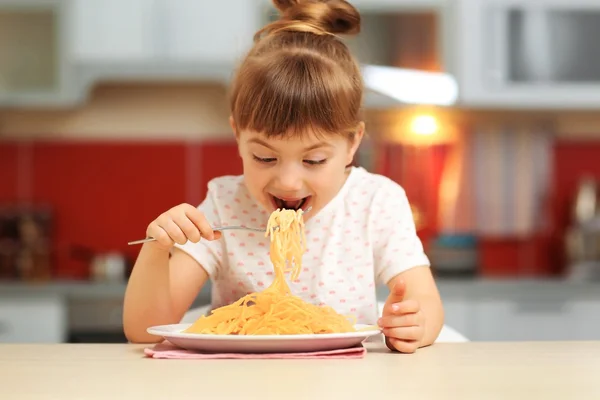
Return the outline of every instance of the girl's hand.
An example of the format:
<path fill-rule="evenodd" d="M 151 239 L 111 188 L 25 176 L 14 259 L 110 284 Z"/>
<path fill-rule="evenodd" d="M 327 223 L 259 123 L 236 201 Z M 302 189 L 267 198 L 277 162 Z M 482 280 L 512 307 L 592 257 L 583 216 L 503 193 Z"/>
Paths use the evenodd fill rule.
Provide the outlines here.
<path fill-rule="evenodd" d="M 157 240 L 151 243 L 158 246 L 163 249 L 168 250 L 172 248 L 175 243 L 180 244 L 185 244 L 188 240 L 194 243 L 198 242 L 203 238 L 210 240 L 215 240 L 221 238 L 221 233 L 213 231 L 204 214 L 195 207 L 189 204 L 181 204 L 165 212 L 149 224 L 146 231 L 147 237 L 153 237 Z"/>
<path fill-rule="evenodd" d="M 419 348 L 425 333 L 425 315 L 421 310 L 418 301 L 413 299 L 404 300 L 405 290 L 405 284 L 401 280 L 393 288 L 388 297 L 384 306 L 382 316 L 378 322 L 386 338 L 386 344 L 390 349 L 404 353 L 413 353 Z"/>

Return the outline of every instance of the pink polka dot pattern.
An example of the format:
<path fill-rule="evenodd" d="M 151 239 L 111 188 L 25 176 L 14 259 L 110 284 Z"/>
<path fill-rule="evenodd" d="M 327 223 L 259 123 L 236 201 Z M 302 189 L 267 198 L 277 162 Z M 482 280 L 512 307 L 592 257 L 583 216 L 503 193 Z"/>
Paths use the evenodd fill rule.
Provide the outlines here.
<path fill-rule="evenodd" d="M 298 279 L 289 283 L 293 293 L 312 303 L 331 306 L 339 313 L 356 315 L 359 323 L 375 324 L 378 316 L 375 285 L 384 285 L 392 277 L 412 267 L 429 263 L 415 230 L 409 203 L 402 188 L 387 178 L 370 173 L 360 168 L 354 168 L 338 195 L 328 204 L 306 221 L 307 253 L 303 258 L 303 266 Z M 269 239 L 257 232 L 230 231 L 217 241 L 203 240 L 196 244 L 188 243 L 179 247 L 186 251 L 206 269 L 212 279 L 213 307 L 231 303 L 247 293 L 263 290 L 272 283 L 274 275 L 269 257 Z M 210 181 L 207 199 L 198 207 L 211 223 L 225 225 L 240 224 L 265 228 L 269 213 L 255 202 L 245 186 L 242 176 L 226 176 Z"/>

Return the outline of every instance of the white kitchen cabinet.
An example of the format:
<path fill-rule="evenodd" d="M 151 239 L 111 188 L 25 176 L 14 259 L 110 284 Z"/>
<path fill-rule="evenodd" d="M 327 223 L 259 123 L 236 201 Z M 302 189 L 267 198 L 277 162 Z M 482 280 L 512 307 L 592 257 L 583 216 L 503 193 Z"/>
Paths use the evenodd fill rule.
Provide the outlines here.
<path fill-rule="evenodd" d="M 0 0 L 0 107 L 16 107 L 26 105 L 47 107 L 68 103 L 71 99 L 70 94 L 69 79 L 72 74 L 68 54 L 68 39 L 69 35 L 68 10 L 69 2 L 61 0 Z"/>
<path fill-rule="evenodd" d="M 107 71 L 108 75 L 118 74 L 120 68 L 129 75 L 136 73 L 142 76 L 147 72 L 151 74 L 170 73 L 182 69 L 182 65 L 217 65 L 221 67 L 232 67 L 235 62 L 252 44 L 252 36 L 260 27 L 259 21 L 260 11 L 255 0 L 230 0 L 224 1 L 202 0 L 111 0 L 72 0 L 74 30 L 72 52 L 77 62 L 86 66 L 113 65 L 115 71 Z"/>
<path fill-rule="evenodd" d="M 119 297 L 114 298 L 100 298 L 102 299 L 90 298 L 86 299 L 82 298 L 68 302 L 68 322 L 69 331 L 73 333 L 80 332 L 114 332 L 123 330 L 123 299 Z"/>
<path fill-rule="evenodd" d="M 561 340 L 598 340 L 600 336 L 600 321 L 596 319 L 600 312 L 600 285 L 596 282 L 577 283 L 565 281 L 509 280 L 479 280 L 467 281 L 438 279 L 438 283 L 445 310 L 445 323 L 460 332 L 472 341 Z M 383 290 L 380 294 L 384 299 L 387 291 Z"/>
<path fill-rule="evenodd" d="M 443 299 L 443 303 L 445 318 L 445 325 L 450 327 L 459 332 L 470 340 L 473 340 L 472 336 L 476 331 L 473 308 L 474 308 L 474 303 L 470 300 L 466 298 L 455 298 L 451 299 Z"/>
<path fill-rule="evenodd" d="M 224 1 L 202 0 L 136 0 L 120 1 L 73 0 L 72 22 L 75 27 L 72 43 L 72 55 L 78 72 L 76 86 L 81 89 L 81 98 L 86 98 L 87 90 L 103 80 L 117 81 L 122 80 L 194 80 L 209 81 L 226 84 L 230 79 L 237 61 L 251 45 L 253 35 L 260 27 L 259 19 L 260 11 L 256 0 L 230 0 Z"/>
<path fill-rule="evenodd" d="M 114 62 L 150 60 L 154 54 L 155 46 L 156 8 L 154 0 L 101 0 L 72 0 L 72 9 L 71 18 L 73 26 L 72 45 L 72 54 L 77 61 L 107 63 Z"/>
<path fill-rule="evenodd" d="M 256 2 L 251 0 L 235 0 L 219 1 L 197 0 L 163 0 L 160 7 L 163 21 L 158 29 L 164 31 L 164 38 L 161 42 L 162 48 L 160 52 L 167 60 L 184 61 L 202 61 L 212 63 L 233 63 L 252 46 L 254 33 L 260 28 L 260 13 Z"/>
<path fill-rule="evenodd" d="M 455 0 L 453 5 L 447 7 L 448 31 L 451 45 L 452 71 L 457 77 L 460 87 L 460 104 L 468 107 L 550 109 L 597 109 L 600 105 L 600 41 L 596 40 L 600 33 L 600 2 L 596 0 L 530 0 L 525 2 L 516 0 Z"/>
<path fill-rule="evenodd" d="M 474 306 L 473 323 L 474 329 L 471 333 L 470 340 L 494 341 L 581 340 L 597 340 L 600 336 L 600 323 L 594 323 L 592 318 L 600 314 L 600 301 L 571 300 L 563 299 L 557 298 L 547 298 L 520 300 L 486 300 L 479 302 Z"/>
<path fill-rule="evenodd" d="M 401 11 L 416 11 L 437 9 L 445 4 L 454 1 L 452 0 L 350 0 L 349 2 L 359 9 L 359 11 L 374 11 L 378 12 Z M 272 0 L 258 0 L 268 6 L 273 4 Z"/>
<path fill-rule="evenodd" d="M 364 10 L 381 12 L 392 11 L 416 11 L 436 9 L 442 6 L 447 2 L 451 1 L 453 0 L 352 0 L 351 3 L 357 7 L 360 11 Z"/>
<path fill-rule="evenodd" d="M 15 296 L 0 296 L 0 343 L 58 343 L 65 342 L 67 338 L 67 315 L 63 297 L 58 295 L 33 296 L 29 297 Z"/>
<path fill-rule="evenodd" d="M 575 322 L 572 327 L 572 336 L 580 340 L 600 340 L 600 319 L 596 318 L 600 315 L 600 300 L 582 300 L 573 304 L 572 310 Z"/>

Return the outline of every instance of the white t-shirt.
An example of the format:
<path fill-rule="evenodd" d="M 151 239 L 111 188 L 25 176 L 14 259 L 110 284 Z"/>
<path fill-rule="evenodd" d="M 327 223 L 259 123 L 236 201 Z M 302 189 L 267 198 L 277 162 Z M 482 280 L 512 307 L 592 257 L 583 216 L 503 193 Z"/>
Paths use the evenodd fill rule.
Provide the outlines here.
<path fill-rule="evenodd" d="M 321 210 L 306 222 L 307 252 L 303 258 L 303 268 L 297 281 L 289 282 L 292 293 L 313 304 L 326 304 L 334 308 L 338 313 L 355 315 L 358 323 L 375 324 L 378 317 L 375 285 L 385 284 L 396 275 L 415 266 L 429 265 L 429 261 L 417 236 L 411 211 L 405 192 L 399 185 L 386 177 L 370 173 L 362 168 L 353 167 L 344 185 L 336 196 Z M 221 240 L 176 245 L 199 262 L 212 279 L 212 307 L 216 308 L 234 302 L 247 294 L 265 289 L 273 280 L 273 267 L 269 258 L 270 239 L 260 232 L 224 231 Z M 207 197 L 199 207 L 212 226 L 243 225 L 265 229 L 269 215 L 250 195 L 244 183 L 243 176 L 224 176 L 209 181 Z"/>

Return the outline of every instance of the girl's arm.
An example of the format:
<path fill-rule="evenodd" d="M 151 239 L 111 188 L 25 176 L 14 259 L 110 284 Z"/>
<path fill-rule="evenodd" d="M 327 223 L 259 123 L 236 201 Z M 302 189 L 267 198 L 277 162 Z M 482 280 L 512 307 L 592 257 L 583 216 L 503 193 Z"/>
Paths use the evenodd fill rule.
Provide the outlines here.
<path fill-rule="evenodd" d="M 386 284 L 390 289 L 390 293 L 385 304 L 379 324 L 386 338 L 386 342 L 391 349 L 403 352 L 414 352 L 417 348 L 432 344 L 436 339 L 443 325 L 444 315 L 441 300 L 429 266 L 430 262 L 424 251 L 421 241 L 417 234 L 411 207 L 405 192 L 399 185 L 387 180 L 381 186 L 374 198 L 371 210 L 373 216 L 370 230 L 374 245 L 375 275 L 378 282 Z"/>
<path fill-rule="evenodd" d="M 139 343 L 159 342 L 161 338 L 147 333 L 146 329 L 151 326 L 178 323 L 193 302 L 208 278 L 207 272 L 190 255 L 175 247 L 169 260 L 169 252 L 151 242 L 144 245 L 135 264 L 126 289 L 123 314 L 123 322 L 125 335 L 130 342 Z"/>
<path fill-rule="evenodd" d="M 419 266 L 407 270 L 397 275 L 388 282 L 390 292 L 383 311 L 384 319 L 388 321 L 388 328 L 396 331 L 391 331 L 391 337 L 398 336 L 406 340 L 399 342 L 397 346 L 393 346 L 396 350 L 410 352 L 417 348 L 432 345 L 437 338 L 444 324 L 444 312 L 440 296 L 429 266 Z M 400 310 L 393 310 L 395 304 Z"/>

